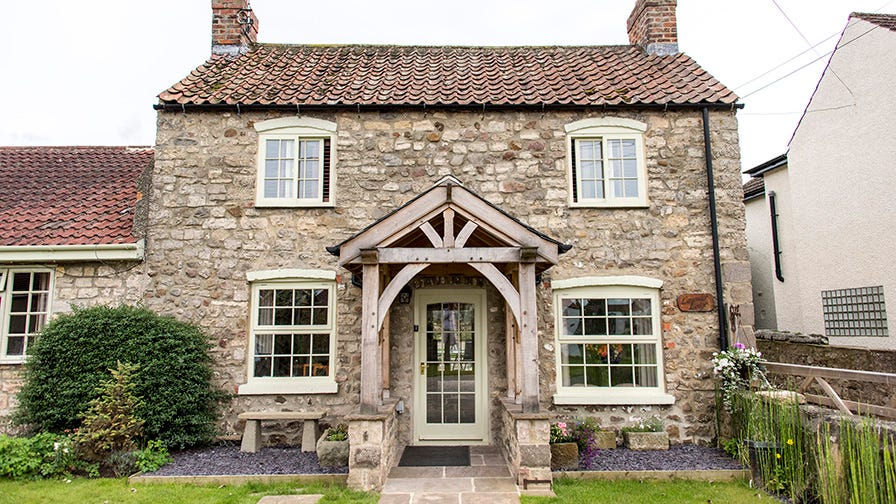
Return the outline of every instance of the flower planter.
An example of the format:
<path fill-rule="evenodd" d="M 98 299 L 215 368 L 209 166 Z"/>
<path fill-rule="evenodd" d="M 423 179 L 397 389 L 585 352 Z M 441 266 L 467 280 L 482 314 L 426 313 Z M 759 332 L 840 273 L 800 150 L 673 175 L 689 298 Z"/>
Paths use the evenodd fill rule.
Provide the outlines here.
<path fill-rule="evenodd" d="M 321 466 L 343 467 L 348 466 L 350 449 L 348 440 L 336 441 L 330 441 L 326 439 L 329 433 L 328 428 L 318 440 L 316 445 L 317 455 Z"/>
<path fill-rule="evenodd" d="M 749 440 L 745 440 L 748 449 L 751 474 L 751 480 L 754 488 L 760 488 L 765 486 L 765 479 L 763 474 L 770 474 L 773 472 L 775 463 L 775 455 L 778 451 L 778 446 L 772 442 L 768 442 Z"/>
<path fill-rule="evenodd" d="M 557 443 L 550 444 L 551 454 L 551 470 L 577 470 L 579 467 L 579 460 L 578 447 L 576 443 Z"/>
<path fill-rule="evenodd" d="M 668 450 L 670 445 L 667 432 L 623 432 L 623 435 L 626 447 L 632 450 Z"/>
<path fill-rule="evenodd" d="M 594 437 L 593 437 L 595 445 L 599 449 L 615 449 L 617 445 L 616 431 L 606 431 L 602 430 L 594 432 Z"/>

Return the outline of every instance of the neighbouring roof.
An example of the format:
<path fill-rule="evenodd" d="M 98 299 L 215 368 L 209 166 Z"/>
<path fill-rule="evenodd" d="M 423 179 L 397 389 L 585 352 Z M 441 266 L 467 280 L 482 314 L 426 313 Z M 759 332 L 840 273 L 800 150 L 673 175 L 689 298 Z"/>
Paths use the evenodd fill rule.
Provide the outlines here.
<path fill-rule="evenodd" d="M 760 177 L 754 177 L 747 181 L 743 186 L 743 200 L 745 201 L 760 195 L 764 194 L 765 190 L 764 183 L 764 178 Z"/>
<path fill-rule="evenodd" d="M 247 53 L 237 56 L 215 55 L 184 79 L 159 95 L 161 106 L 202 105 L 320 105 L 339 106 L 400 105 L 457 106 L 490 105 L 571 106 L 694 105 L 699 104 L 734 105 L 738 97 L 685 54 L 651 55 L 638 46 L 534 47 L 456 47 L 337 45 L 329 46 L 256 44 Z"/>
<path fill-rule="evenodd" d="M 849 17 L 856 17 L 888 29 L 892 31 L 896 31 L 896 15 L 890 14 L 864 13 L 854 12 Z"/>
<path fill-rule="evenodd" d="M 133 233 L 134 205 L 138 199 L 137 178 L 152 164 L 153 152 L 150 147 L 0 147 L 0 246 L 129 244 L 137 241 Z"/>
<path fill-rule="evenodd" d="M 764 173 L 772 170 L 781 166 L 785 166 L 787 164 L 788 154 L 786 153 L 775 157 L 754 167 L 744 171 L 743 173 L 754 177 L 758 177 Z"/>

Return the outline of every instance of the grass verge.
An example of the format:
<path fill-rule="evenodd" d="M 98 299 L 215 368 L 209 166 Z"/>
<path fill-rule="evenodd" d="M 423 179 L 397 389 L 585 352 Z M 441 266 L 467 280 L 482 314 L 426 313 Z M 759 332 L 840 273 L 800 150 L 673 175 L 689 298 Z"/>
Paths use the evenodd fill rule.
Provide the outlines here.
<path fill-rule="evenodd" d="M 723 482 L 702 482 L 679 480 L 669 482 L 582 480 L 560 478 L 554 481 L 555 498 L 522 496 L 522 504 L 592 504 L 626 502 L 637 502 L 641 504 L 688 504 L 766 502 L 776 502 L 764 492 L 751 489 L 745 481 Z"/>
<path fill-rule="evenodd" d="M 255 504 L 264 495 L 323 494 L 320 504 L 375 504 L 379 498 L 377 494 L 352 491 L 341 485 L 308 484 L 298 485 L 294 483 L 272 484 L 248 484 L 237 486 L 203 486 L 184 484 L 141 484 L 129 485 L 126 479 L 83 479 L 77 478 L 68 483 L 64 480 L 18 481 L 0 479 L 0 504 L 64 503 L 145 504 L 176 503 Z"/>

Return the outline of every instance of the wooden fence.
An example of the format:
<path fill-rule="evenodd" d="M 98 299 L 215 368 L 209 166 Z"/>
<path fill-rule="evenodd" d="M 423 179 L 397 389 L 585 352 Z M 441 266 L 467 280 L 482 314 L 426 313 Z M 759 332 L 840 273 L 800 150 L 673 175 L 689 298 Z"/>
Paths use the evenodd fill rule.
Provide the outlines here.
<path fill-rule="evenodd" d="M 828 380 L 835 380 L 840 383 L 845 380 L 878 384 L 891 387 L 896 387 L 896 374 L 879 372 L 862 371 L 838 368 L 831 368 L 773 362 L 765 362 L 765 366 L 769 374 L 802 378 L 796 391 L 806 396 L 807 402 L 835 408 L 849 415 L 856 413 L 873 415 L 896 420 L 896 394 L 891 394 L 887 404 L 881 405 L 842 399 Z M 824 395 L 806 393 L 814 382 L 824 391 Z"/>

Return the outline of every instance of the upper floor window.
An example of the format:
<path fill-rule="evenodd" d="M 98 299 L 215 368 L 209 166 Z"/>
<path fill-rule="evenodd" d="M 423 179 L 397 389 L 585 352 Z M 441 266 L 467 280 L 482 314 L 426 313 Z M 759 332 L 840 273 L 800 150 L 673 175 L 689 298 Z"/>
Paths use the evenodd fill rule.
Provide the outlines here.
<path fill-rule="evenodd" d="M 634 120 L 618 118 L 590 118 L 566 124 L 571 206 L 586 207 L 638 207 L 647 206 L 647 176 L 644 156 L 643 133 L 646 129 L 646 124 Z"/>
<path fill-rule="evenodd" d="M 557 334 L 557 394 L 554 399 L 556 404 L 670 404 L 674 398 L 665 394 L 661 341 L 659 291 L 660 281 L 642 277 L 594 277 L 554 281 L 555 310 Z"/>
<path fill-rule="evenodd" d="M 39 331 L 44 327 L 50 311 L 52 280 L 52 272 L 48 270 L 34 270 L 4 269 L 0 268 L 0 362 L 23 362 Z"/>
<path fill-rule="evenodd" d="M 312 118 L 288 117 L 259 122 L 255 124 L 259 137 L 258 167 L 256 205 L 289 207 L 302 206 L 332 206 L 333 168 L 335 161 L 335 146 L 336 123 Z"/>

